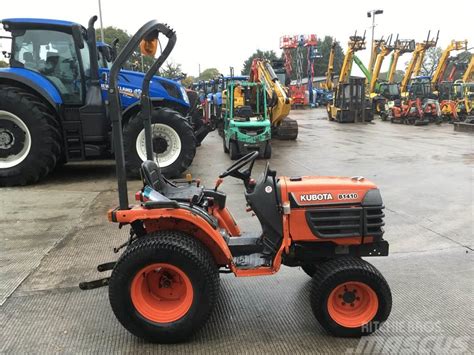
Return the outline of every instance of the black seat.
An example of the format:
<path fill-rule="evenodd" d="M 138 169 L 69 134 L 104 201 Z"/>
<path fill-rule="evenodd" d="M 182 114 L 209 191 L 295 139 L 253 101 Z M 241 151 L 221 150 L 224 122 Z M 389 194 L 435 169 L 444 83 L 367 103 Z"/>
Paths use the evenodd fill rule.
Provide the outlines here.
<path fill-rule="evenodd" d="M 195 184 L 186 182 L 181 186 L 177 186 L 172 182 L 167 180 L 161 173 L 160 167 L 155 163 L 157 162 L 147 160 L 142 163 L 141 168 L 141 174 L 144 184 L 149 186 L 171 200 L 182 202 L 190 202 L 194 196 L 201 197 L 203 191 L 203 187 L 199 187 Z"/>

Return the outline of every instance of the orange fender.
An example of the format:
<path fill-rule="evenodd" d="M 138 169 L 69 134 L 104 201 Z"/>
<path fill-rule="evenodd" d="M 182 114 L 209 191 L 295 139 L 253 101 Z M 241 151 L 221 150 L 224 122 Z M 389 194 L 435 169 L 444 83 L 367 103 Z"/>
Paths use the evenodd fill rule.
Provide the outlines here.
<path fill-rule="evenodd" d="M 231 253 L 224 239 L 217 229 L 214 229 L 204 218 L 185 209 L 146 209 L 140 206 L 135 206 L 128 210 L 110 210 L 108 214 L 111 221 L 127 224 L 140 220 L 144 223 L 147 233 L 162 230 L 179 230 L 195 237 L 203 243 L 210 251 L 219 266 L 231 265 L 232 259 Z"/>

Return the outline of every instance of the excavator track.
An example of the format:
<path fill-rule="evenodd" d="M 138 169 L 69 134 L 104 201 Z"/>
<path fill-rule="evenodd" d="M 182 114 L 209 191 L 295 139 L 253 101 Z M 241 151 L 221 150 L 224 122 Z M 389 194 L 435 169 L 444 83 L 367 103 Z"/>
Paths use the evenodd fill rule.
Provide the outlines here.
<path fill-rule="evenodd" d="M 282 120 L 282 121 L 280 125 L 274 128 L 273 132 L 273 137 L 280 140 L 296 140 L 298 135 L 298 124 L 296 120 L 287 117 Z"/>

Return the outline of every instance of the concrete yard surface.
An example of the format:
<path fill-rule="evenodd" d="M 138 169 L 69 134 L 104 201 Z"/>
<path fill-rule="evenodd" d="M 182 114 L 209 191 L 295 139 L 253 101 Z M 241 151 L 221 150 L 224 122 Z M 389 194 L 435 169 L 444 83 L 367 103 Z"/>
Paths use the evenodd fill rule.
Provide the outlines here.
<path fill-rule="evenodd" d="M 377 120 L 372 124 L 340 124 L 326 121 L 325 109 L 291 111 L 291 117 L 298 120 L 300 132 L 297 141 L 273 141 L 273 155 L 269 163 L 281 176 L 322 175 L 363 176 L 379 185 L 385 205 L 385 239 L 390 242 L 390 257 L 366 258 L 382 272 L 392 289 L 393 305 L 391 316 L 378 332 L 363 339 L 341 339 L 327 335 L 312 314 L 309 302 L 310 278 L 299 268 L 284 267 L 274 276 L 238 278 L 228 274 L 221 274 L 221 291 L 217 306 L 205 327 L 187 342 L 173 345 L 159 345 L 144 342 L 127 332 L 115 318 L 109 304 L 107 287 L 86 291 L 79 290 L 78 282 L 103 277 L 96 269 L 97 264 L 117 259 L 112 249 L 127 240 L 129 230 L 107 222 L 106 212 L 118 202 L 113 161 L 97 161 L 67 164 L 36 186 L 0 189 L 0 330 L 0 353 L 23 353 L 83 352 L 106 353 L 124 352 L 195 353 L 348 353 L 427 352 L 443 354 L 450 352 L 472 352 L 473 348 L 473 223 L 473 170 L 474 166 L 473 135 L 456 131 L 448 124 L 419 127 L 393 124 Z M 203 141 L 188 172 L 208 186 L 212 186 L 218 175 L 232 162 L 222 149 L 222 140 L 215 131 Z M 227 193 L 227 204 L 243 230 L 257 230 L 259 221 L 246 212 L 242 182 L 228 177 L 220 187 Z M 130 196 L 141 187 L 141 181 L 130 181 L 129 187 Z M 265 161 L 257 161 L 255 175 L 263 168 Z"/>

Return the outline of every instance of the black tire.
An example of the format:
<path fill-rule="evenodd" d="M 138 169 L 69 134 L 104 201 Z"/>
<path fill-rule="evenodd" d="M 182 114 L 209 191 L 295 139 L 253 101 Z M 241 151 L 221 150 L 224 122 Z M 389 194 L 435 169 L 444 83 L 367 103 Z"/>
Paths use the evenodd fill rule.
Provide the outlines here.
<path fill-rule="evenodd" d="M 238 146 L 236 142 L 232 140 L 230 140 L 229 143 L 229 155 L 231 160 L 236 160 L 240 157 L 239 156 Z"/>
<path fill-rule="evenodd" d="M 315 273 L 312 281 L 310 301 L 313 312 L 319 322 L 327 332 L 336 336 L 347 337 L 357 337 L 370 334 L 377 330 L 380 326 L 388 317 L 390 313 L 392 305 L 392 298 L 389 286 L 384 278 L 376 268 L 367 262 L 361 259 L 353 257 L 343 257 L 331 260 L 321 265 Z M 357 327 L 346 327 L 336 322 L 331 316 L 328 309 L 328 299 L 334 289 L 347 282 L 357 282 L 366 286 L 375 292 L 378 302 L 378 306 L 374 317 L 365 324 Z M 354 297 L 356 294 L 349 292 L 349 296 Z M 342 301 L 347 301 L 343 297 Z M 358 301 L 351 301 L 355 303 Z"/>
<path fill-rule="evenodd" d="M 217 123 L 217 130 L 220 137 L 224 137 L 224 124 L 222 119 L 219 119 Z"/>
<path fill-rule="evenodd" d="M 224 135 L 222 139 L 223 143 L 223 149 L 225 153 L 229 153 L 229 150 L 227 146 L 226 145 L 225 139 Z"/>
<path fill-rule="evenodd" d="M 35 183 L 50 173 L 55 167 L 61 156 L 62 137 L 59 124 L 54 114 L 47 105 L 42 102 L 38 97 L 20 88 L 1 85 L 0 88 L 0 110 L 5 111 L 16 116 L 25 124 L 30 134 L 31 140 L 31 146 L 29 151 L 24 159 L 16 165 L 10 167 L 0 168 L 0 186 L 13 186 L 30 184 Z M 19 130 L 18 125 L 12 126 L 13 136 L 17 133 L 23 143 L 25 143 L 26 136 L 23 130 Z M 11 121 L 6 121 L 2 124 L 0 121 L 0 127 L 7 128 L 5 127 L 12 125 Z M 6 154 L 6 147 L 3 153 L 0 148 L 1 155 Z"/>
<path fill-rule="evenodd" d="M 265 147 L 263 157 L 265 159 L 270 159 L 272 154 L 272 147 L 270 141 L 267 141 Z"/>
<path fill-rule="evenodd" d="M 196 239 L 178 231 L 160 231 L 140 239 L 133 243 L 121 256 L 113 270 L 109 284 L 109 299 L 114 313 L 121 324 L 133 334 L 148 341 L 162 343 L 175 343 L 185 340 L 204 325 L 213 310 L 219 294 L 219 276 L 218 269 L 209 251 Z M 193 293 L 191 306 L 181 318 L 171 322 L 158 323 L 146 318 L 135 307 L 131 296 L 132 282 L 136 275 L 144 268 L 155 263 L 163 263 L 171 265 L 182 270 L 191 282 Z"/>
<path fill-rule="evenodd" d="M 196 141 L 192 127 L 186 119 L 179 113 L 171 109 L 162 107 L 153 109 L 151 121 L 153 125 L 155 123 L 160 123 L 168 126 L 176 132 L 180 138 L 181 142 L 181 150 L 178 157 L 169 165 L 161 167 L 161 171 L 165 177 L 171 178 L 180 176 L 191 164 L 194 158 L 196 151 Z M 130 118 L 124 128 L 123 133 L 124 147 L 127 173 L 129 177 L 136 178 L 140 177 L 139 171 L 142 161 L 137 151 L 136 146 L 137 137 L 143 129 L 143 124 L 141 114 L 139 113 Z"/>
<path fill-rule="evenodd" d="M 304 272 L 309 276 L 312 278 L 315 273 L 322 264 L 329 260 L 330 259 L 324 258 L 319 259 L 321 260 L 317 260 L 310 264 L 302 265 L 301 267 Z"/>

